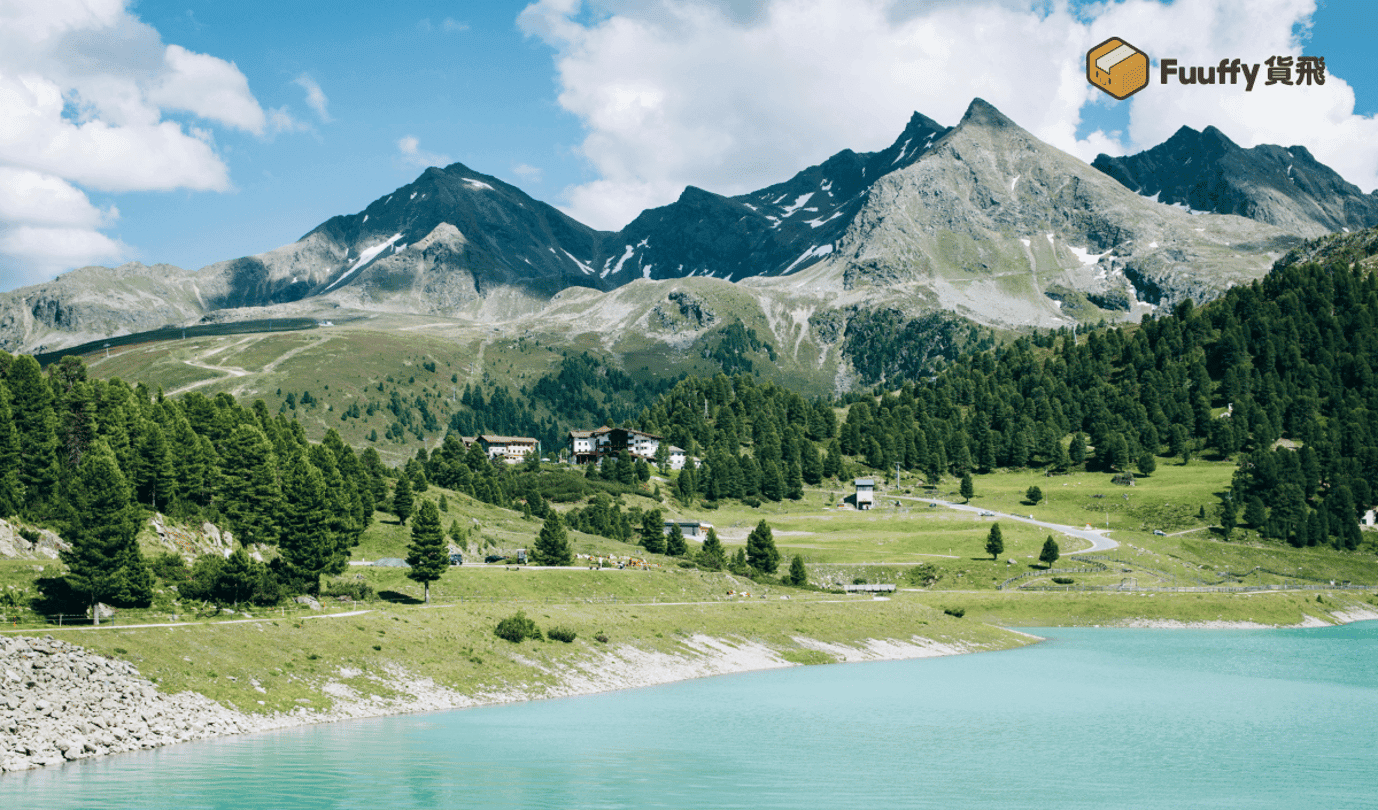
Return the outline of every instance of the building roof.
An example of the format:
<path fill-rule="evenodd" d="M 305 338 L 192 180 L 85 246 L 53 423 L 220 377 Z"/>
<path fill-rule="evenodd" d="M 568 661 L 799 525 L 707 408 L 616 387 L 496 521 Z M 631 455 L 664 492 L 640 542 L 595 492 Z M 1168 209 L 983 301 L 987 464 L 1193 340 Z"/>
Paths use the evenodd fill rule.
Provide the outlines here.
<path fill-rule="evenodd" d="M 859 486 L 874 486 L 874 480 L 870 478 L 858 478 L 854 480 L 854 485 Z"/>
<path fill-rule="evenodd" d="M 671 454 L 678 453 L 682 454 L 686 452 L 685 450 L 679 447 L 672 445 L 669 446 L 669 451 Z"/>
<path fill-rule="evenodd" d="M 517 437 L 483 434 L 476 438 L 490 444 L 529 444 L 533 445 L 537 443 L 536 439 L 528 437 Z"/>
<path fill-rule="evenodd" d="M 569 430 L 569 437 L 572 439 L 576 439 L 589 438 L 593 435 L 594 431 L 582 430 Z"/>

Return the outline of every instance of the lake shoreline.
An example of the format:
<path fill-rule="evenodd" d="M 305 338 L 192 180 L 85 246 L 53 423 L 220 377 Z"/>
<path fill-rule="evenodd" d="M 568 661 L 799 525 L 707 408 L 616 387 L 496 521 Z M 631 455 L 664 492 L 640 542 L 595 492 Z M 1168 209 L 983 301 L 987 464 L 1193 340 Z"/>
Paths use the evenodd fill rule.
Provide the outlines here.
<path fill-rule="evenodd" d="M 907 639 L 867 639 L 861 643 L 836 643 L 800 636 L 792 638 L 799 648 L 816 655 L 809 660 L 789 660 L 783 651 L 745 639 L 695 634 L 684 641 L 682 654 L 648 649 L 628 643 L 555 662 L 541 663 L 514 650 L 513 658 L 552 681 L 545 683 L 516 683 L 497 689 L 462 692 L 400 667 L 384 667 L 381 674 L 340 669 L 319 688 L 333 700 L 330 710 L 306 709 L 260 714 L 230 709 L 192 690 L 167 695 L 129 664 L 50 637 L 0 636 L 4 662 L 0 675 L 0 741 L 0 774 L 193 741 L 359 719 L 461 709 L 614 692 L 711 677 L 813 664 L 908 660 L 1011 649 L 1045 640 L 1015 627 L 1001 627 L 1015 644 L 942 642 L 915 635 Z M 96 670 L 121 696 L 112 707 L 109 693 L 91 694 L 75 683 L 55 691 L 79 702 L 57 702 L 32 695 L 26 700 L 17 698 L 15 689 L 39 671 L 53 672 L 68 664 L 73 673 Z M 1138 629 L 1276 629 L 1332 626 L 1322 619 L 1311 617 L 1293 625 L 1271 625 L 1245 621 L 1183 621 L 1168 619 L 1126 619 L 1094 627 Z M 1337 625 L 1378 619 L 1378 610 L 1352 609 L 1327 614 Z M 349 682 L 363 676 L 392 692 L 390 697 L 360 694 Z M 20 646 L 30 662 L 42 660 L 42 665 L 17 676 Z M 86 709 L 80 705 L 81 695 L 92 702 Z M 125 714 L 111 718 L 114 708 Z"/>
<path fill-rule="evenodd" d="M 299 709 L 284 713 L 256 714 L 227 708 L 194 691 L 166 694 L 129 664 L 51 637 L 0 636 L 4 663 L 0 678 L 0 774 L 200 740 L 357 719 L 452 710 L 603 693 L 668 684 L 700 678 L 805 665 L 761 643 L 698 634 L 683 642 L 688 654 L 667 653 L 624 644 L 572 661 L 542 664 L 515 652 L 513 657 L 555 681 L 547 684 L 514 684 L 505 688 L 466 694 L 399 667 L 384 667 L 384 675 L 359 673 L 342 667 L 320 689 L 334 701 L 331 710 Z M 869 639 L 861 645 L 833 643 L 800 636 L 794 639 L 801 647 L 817 653 L 819 659 L 806 663 L 847 663 L 917 659 L 998 650 L 1021 645 L 941 642 L 913 635 L 909 640 Z M 395 696 L 361 695 L 347 681 L 362 676 L 376 680 Z M 99 686 L 80 683 L 94 672 Z M 25 686 L 38 694 L 19 695 Z"/>

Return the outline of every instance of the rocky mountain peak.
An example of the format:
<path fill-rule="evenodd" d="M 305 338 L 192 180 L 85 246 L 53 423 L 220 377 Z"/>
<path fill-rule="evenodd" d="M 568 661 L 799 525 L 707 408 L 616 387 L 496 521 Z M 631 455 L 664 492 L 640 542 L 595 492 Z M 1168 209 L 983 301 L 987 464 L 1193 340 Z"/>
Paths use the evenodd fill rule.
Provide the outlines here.
<path fill-rule="evenodd" d="M 1358 230 L 1378 224 L 1378 194 L 1367 195 L 1317 160 L 1302 146 L 1283 147 L 1267 144 L 1243 149 L 1220 130 L 1212 125 L 1199 132 L 1185 125 L 1164 143 L 1136 155 L 1113 158 L 1102 153 L 1091 164 L 1133 191 L 1161 202 L 1203 212 L 1236 214 L 1278 226 L 1303 236 L 1317 236 L 1333 231 Z"/>

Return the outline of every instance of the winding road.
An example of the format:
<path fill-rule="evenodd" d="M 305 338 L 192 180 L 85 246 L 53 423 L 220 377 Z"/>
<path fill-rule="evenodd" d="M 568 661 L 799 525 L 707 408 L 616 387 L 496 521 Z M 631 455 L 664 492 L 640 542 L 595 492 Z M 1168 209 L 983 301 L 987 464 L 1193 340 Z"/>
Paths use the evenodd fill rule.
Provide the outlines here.
<path fill-rule="evenodd" d="M 1082 539 L 1092 543 L 1091 548 L 1065 553 L 1061 556 L 1102 552 L 1117 548 L 1120 544 L 1106 536 L 1107 530 L 1080 528 L 1038 520 L 1025 515 L 996 512 L 982 507 L 965 504 L 956 504 L 944 500 L 906 496 L 888 496 L 908 500 L 915 500 L 949 508 L 955 510 L 975 513 L 988 512 L 998 518 L 1016 521 L 1053 530 L 1066 535 Z"/>

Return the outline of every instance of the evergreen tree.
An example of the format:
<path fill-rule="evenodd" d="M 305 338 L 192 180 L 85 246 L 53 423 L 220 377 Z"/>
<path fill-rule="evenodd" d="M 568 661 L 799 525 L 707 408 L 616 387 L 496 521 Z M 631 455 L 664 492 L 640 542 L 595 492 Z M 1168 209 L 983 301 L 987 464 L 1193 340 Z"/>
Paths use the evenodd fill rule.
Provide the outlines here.
<path fill-rule="evenodd" d="M 448 512 L 448 501 L 445 494 L 441 493 L 438 506 L 440 512 Z M 536 493 L 536 494 L 539 499 L 539 493 Z"/>
<path fill-rule="evenodd" d="M 784 497 L 785 491 L 784 481 L 779 466 L 775 461 L 768 458 L 760 461 L 761 477 L 760 491 L 762 496 L 772 501 L 780 501 Z"/>
<path fill-rule="evenodd" d="M 1140 473 L 1145 476 L 1151 476 L 1156 469 L 1156 459 L 1151 451 L 1145 450 L 1140 456 L 1137 463 L 1137 467 Z"/>
<path fill-rule="evenodd" d="M 641 545 L 646 546 L 654 538 L 663 538 L 663 524 L 664 520 L 662 510 L 654 508 L 643 513 L 640 527 Z"/>
<path fill-rule="evenodd" d="M 0 373 L 0 519 L 6 518 L 17 513 L 24 505 L 24 492 L 19 473 L 19 438 L 13 422 L 8 390 Z"/>
<path fill-rule="evenodd" d="M 1085 463 L 1087 450 L 1085 438 L 1083 434 L 1079 432 L 1075 432 L 1072 437 L 1068 449 L 1068 455 L 1070 463 L 1075 466 L 1079 466 Z"/>
<path fill-rule="evenodd" d="M 129 488 L 112 452 L 103 441 L 97 441 L 90 447 L 77 472 L 74 488 L 76 523 L 66 535 L 71 548 L 60 553 L 60 558 L 67 567 L 66 580 L 73 591 L 82 595 L 91 609 L 95 624 L 99 624 L 98 603 L 116 596 L 125 584 L 124 569 L 135 562 L 138 551 L 136 539 L 140 524 L 138 511 L 131 502 Z"/>
<path fill-rule="evenodd" d="M 537 565 L 554 566 L 570 566 L 573 562 L 573 553 L 564 524 L 558 512 L 551 510 L 532 549 L 532 562 Z"/>
<path fill-rule="evenodd" d="M 670 556 L 685 556 L 688 552 L 687 543 L 686 543 L 683 532 L 678 522 L 673 523 L 669 534 L 666 539 L 666 546 L 665 553 Z"/>
<path fill-rule="evenodd" d="M 222 454 L 221 498 L 220 508 L 236 538 L 243 544 L 261 543 L 274 544 L 278 539 L 278 517 L 281 505 L 281 494 L 277 481 L 277 459 L 263 431 L 254 424 L 243 424 L 234 428 L 225 444 Z"/>
<path fill-rule="evenodd" d="M 747 561 L 745 549 L 739 547 L 733 556 L 728 566 L 728 570 L 734 575 L 743 576 L 750 574 L 750 568 Z"/>
<path fill-rule="evenodd" d="M 998 523 L 992 524 L 985 546 L 986 552 L 992 554 L 993 560 L 998 559 L 999 555 L 1004 552 L 1003 534 Z"/>
<path fill-rule="evenodd" d="M 254 592 L 262 575 L 260 571 L 256 569 L 255 562 L 241 546 L 227 558 L 216 574 L 213 589 L 216 600 L 227 602 L 237 607 L 241 601 L 247 601 Z"/>
<path fill-rule="evenodd" d="M 772 532 L 767 522 L 762 519 L 748 537 L 745 549 L 747 562 L 752 568 L 765 573 L 774 573 L 778 570 L 779 553 L 774 542 Z"/>
<path fill-rule="evenodd" d="M 1060 553 L 1060 549 L 1058 544 L 1050 534 L 1046 540 L 1039 557 L 1040 561 L 1044 563 L 1046 567 L 1051 568 L 1054 563 L 1059 559 Z"/>
<path fill-rule="evenodd" d="M 787 582 L 797 587 L 805 587 L 808 583 L 808 576 L 805 564 L 801 556 L 797 555 L 793 557 L 787 577 Z"/>
<path fill-rule="evenodd" d="M 963 473 L 959 488 L 959 494 L 964 498 L 964 502 L 969 502 L 974 495 L 974 482 L 970 473 Z"/>
<path fill-rule="evenodd" d="M 392 512 L 398 519 L 399 525 L 405 525 L 406 521 L 412 512 L 414 504 L 410 477 L 405 474 L 398 477 L 394 490 L 392 501 Z"/>
<path fill-rule="evenodd" d="M 407 578 L 423 584 L 425 592 L 424 602 L 429 603 L 429 585 L 440 578 L 448 566 L 448 555 L 438 511 L 435 502 L 423 499 L 412 526 L 411 539 L 406 560 L 411 567 L 407 572 Z"/>
<path fill-rule="evenodd" d="M 828 445 L 822 464 L 822 476 L 830 478 L 839 478 L 843 475 L 842 452 L 838 439 L 833 439 Z"/>
<path fill-rule="evenodd" d="M 697 556 L 697 561 L 700 566 L 711 571 L 721 571 L 727 566 L 727 560 L 724 548 L 714 528 L 710 528 L 707 536 Z"/>
<path fill-rule="evenodd" d="M 1026 500 L 1036 506 L 1041 502 L 1044 496 L 1041 488 L 1035 485 L 1029 487 L 1026 493 Z"/>
<path fill-rule="evenodd" d="M 1267 511 L 1261 498 L 1254 496 L 1248 499 L 1245 506 L 1243 517 L 1245 523 L 1256 529 L 1262 528 L 1267 520 Z"/>
<path fill-rule="evenodd" d="M 1221 528 L 1222 536 L 1225 540 L 1229 540 L 1236 526 L 1236 506 L 1234 500 L 1228 494 L 1220 505 L 1218 514 Z"/>
<path fill-rule="evenodd" d="M 18 476 L 28 503 L 32 505 L 44 504 L 55 495 L 59 478 L 59 466 L 57 452 L 56 420 L 50 387 L 43 378 L 38 363 L 31 356 L 19 355 L 11 363 L 6 379 L 11 400 L 10 405 L 13 422 L 17 433 L 19 448 Z"/>
<path fill-rule="evenodd" d="M 283 513 L 280 547 L 282 565 L 291 583 L 311 594 L 319 594 L 320 575 L 343 573 L 347 565 L 347 539 L 331 530 L 332 520 L 326 488 L 319 470 L 299 452 L 293 455 L 284 477 L 285 506 Z"/>

